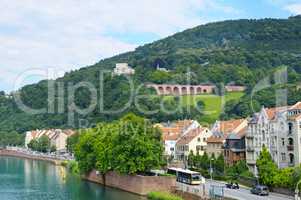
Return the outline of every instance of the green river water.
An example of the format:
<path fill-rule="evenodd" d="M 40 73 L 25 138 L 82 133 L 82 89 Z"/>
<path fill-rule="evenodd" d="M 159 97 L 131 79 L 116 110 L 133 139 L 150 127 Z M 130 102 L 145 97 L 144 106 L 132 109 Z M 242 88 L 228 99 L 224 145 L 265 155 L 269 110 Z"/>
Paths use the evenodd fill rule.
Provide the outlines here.
<path fill-rule="evenodd" d="M 0 200 L 138 200 L 145 199 L 133 194 L 110 188 L 107 188 L 100 185 L 81 180 L 79 177 L 66 172 L 65 168 L 53 165 L 47 162 L 42 161 L 38 161 L 8 157 L 0 157 Z"/>

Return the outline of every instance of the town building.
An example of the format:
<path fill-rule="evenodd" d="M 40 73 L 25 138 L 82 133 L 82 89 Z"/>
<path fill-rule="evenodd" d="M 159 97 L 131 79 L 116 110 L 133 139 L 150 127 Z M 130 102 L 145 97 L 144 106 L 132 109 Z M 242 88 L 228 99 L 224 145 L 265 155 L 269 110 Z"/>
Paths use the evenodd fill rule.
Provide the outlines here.
<path fill-rule="evenodd" d="M 217 157 L 222 154 L 224 153 L 224 151 L 223 147 L 225 143 L 226 140 L 225 135 L 218 133 L 220 134 L 216 133 L 207 139 L 207 147 L 206 151 L 209 156 L 213 156 Z"/>
<path fill-rule="evenodd" d="M 25 141 L 25 147 L 28 147 L 28 145 L 33 139 L 37 139 L 43 136 L 47 136 L 49 138 L 51 145 L 55 146 L 57 151 L 62 152 L 66 151 L 67 138 L 71 136 L 75 133 L 74 131 L 69 129 L 65 130 L 57 129 L 52 129 L 50 130 L 38 130 L 30 131 L 26 132 Z"/>
<path fill-rule="evenodd" d="M 225 164 L 230 166 L 235 164 L 240 161 L 245 161 L 246 159 L 246 150 L 245 139 L 247 127 L 246 127 L 242 129 L 237 133 L 232 133 L 227 136 L 226 139 L 224 146 L 224 154 Z"/>
<path fill-rule="evenodd" d="M 203 155 L 206 150 L 207 144 L 207 139 L 212 135 L 211 131 L 207 128 L 203 127 L 200 126 L 200 127 L 193 129 L 189 131 L 184 135 L 180 137 L 176 144 L 176 159 L 182 161 L 186 161 L 190 152 L 193 152 L 196 156 L 196 154 Z"/>
<path fill-rule="evenodd" d="M 210 156 L 213 155 L 217 157 L 222 154 L 224 154 L 224 145 L 226 141 L 227 136 L 231 134 L 236 134 L 238 133 L 245 128 L 248 124 L 248 120 L 246 119 L 233 119 L 235 120 L 220 121 L 216 121 L 213 126 L 211 130 L 212 134 L 212 136 L 208 138 L 207 143 L 207 149 L 206 151 Z"/>
<path fill-rule="evenodd" d="M 113 75 L 118 75 L 116 76 L 125 75 L 131 75 L 135 74 L 135 70 L 128 65 L 128 63 L 117 63 L 116 66 L 113 71 Z"/>
<path fill-rule="evenodd" d="M 252 172 L 256 173 L 256 161 L 259 157 L 261 151 L 263 147 L 266 147 L 269 151 L 274 161 L 279 168 L 283 168 L 287 167 L 298 166 L 301 162 L 301 101 L 292 106 L 288 106 L 271 108 L 262 107 L 259 113 L 255 113 L 249 122 L 248 127 L 246 138 L 246 144 L 247 152 L 246 156 L 247 162 Z"/>
<path fill-rule="evenodd" d="M 170 122 L 166 123 L 156 124 L 155 127 L 158 127 L 162 132 L 162 136 L 164 144 L 164 150 L 165 148 L 164 154 L 172 159 L 175 158 L 175 153 L 176 143 L 179 139 L 180 137 L 184 135 L 191 130 L 196 128 L 200 126 L 200 125 L 197 121 L 191 120 L 181 120 L 171 123 Z"/>

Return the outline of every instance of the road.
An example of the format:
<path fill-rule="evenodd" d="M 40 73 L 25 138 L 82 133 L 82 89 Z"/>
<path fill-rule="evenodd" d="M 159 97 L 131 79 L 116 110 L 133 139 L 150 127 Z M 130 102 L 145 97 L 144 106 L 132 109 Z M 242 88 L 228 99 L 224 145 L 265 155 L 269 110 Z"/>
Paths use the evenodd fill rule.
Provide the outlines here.
<path fill-rule="evenodd" d="M 269 196 L 258 196 L 250 193 L 250 190 L 246 188 L 241 188 L 238 190 L 233 190 L 225 188 L 224 193 L 226 198 L 227 197 L 242 200 L 255 200 L 253 199 L 260 200 L 282 200 L 295 199 L 292 197 L 283 195 L 272 193 L 271 192 Z M 220 186 L 224 186 L 224 183 L 218 182 L 216 181 L 206 180 L 206 192 L 208 195 L 211 185 Z"/>

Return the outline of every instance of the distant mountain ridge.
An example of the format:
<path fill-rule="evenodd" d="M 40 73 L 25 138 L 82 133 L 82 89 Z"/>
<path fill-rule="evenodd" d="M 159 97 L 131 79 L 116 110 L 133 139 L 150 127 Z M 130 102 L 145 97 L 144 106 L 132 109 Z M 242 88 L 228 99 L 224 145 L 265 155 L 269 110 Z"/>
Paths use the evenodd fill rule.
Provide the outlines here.
<path fill-rule="evenodd" d="M 173 35 L 149 44 L 139 47 L 134 51 L 122 54 L 102 60 L 94 65 L 70 72 L 57 80 L 65 84 L 65 89 L 67 94 L 67 83 L 78 83 L 82 81 L 87 81 L 91 83 L 98 89 L 100 88 L 99 77 L 102 69 L 112 70 L 116 63 L 125 62 L 135 68 L 136 72 L 133 78 L 136 85 L 147 82 L 158 83 L 173 83 L 186 84 L 188 75 L 191 84 L 210 82 L 218 84 L 234 82 L 240 85 L 245 85 L 250 88 L 263 78 L 270 74 L 283 65 L 288 66 L 288 79 L 290 83 L 301 82 L 301 16 L 295 16 L 287 19 L 231 20 L 206 24 Z M 2 96 L 0 100 L 0 131 L 9 131 L 16 130 L 20 132 L 31 129 L 47 127 L 67 127 L 67 113 L 57 113 L 34 115 L 29 115 L 20 111 L 12 101 Z M 105 100 L 105 108 L 118 108 L 124 104 L 128 95 L 129 87 L 125 78 L 121 77 L 112 77 L 107 75 L 104 80 Z M 26 105 L 35 108 L 42 108 L 47 107 L 47 80 L 23 87 L 20 91 L 22 99 Z M 110 115 L 95 111 L 83 118 L 95 122 L 114 119 L 122 115 Z M 83 107 L 89 105 L 89 92 L 82 89 L 77 92 L 75 100 L 76 104 Z M 171 72 L 156 71 L 156 66 L 165 67 Z M 152 116 L 156 120 L 168 120 L 173 118 L 162 115 L 160 119 Z M 124 112 L 132 111 L 136 112 L 135 108 L 131 107 Z M 65 97 L 64 103 L 67 108 L 68 103 Z M 147 106 L 152 107 L 153 104 Z"/>

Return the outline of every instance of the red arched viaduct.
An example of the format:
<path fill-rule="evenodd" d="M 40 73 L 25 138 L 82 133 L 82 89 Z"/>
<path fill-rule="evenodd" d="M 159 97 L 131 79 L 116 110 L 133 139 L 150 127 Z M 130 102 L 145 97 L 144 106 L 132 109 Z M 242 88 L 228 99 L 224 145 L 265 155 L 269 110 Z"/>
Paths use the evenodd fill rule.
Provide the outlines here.
<path fill-rule="evenodd" d="M 186 95 L 205 94 L 211 94 L 215 93 L 215 88 L 217 88 L 213 85 L 187 85 L 169 84 L 147 84 L 147 87 L 155 89 L 158 95 Z"/>
<path fill-rule="evenodd" d="M 156 91 L 158 95 L 188 95 L 207 94 L 212 94 L 216 93 L 216 86 L 214 85 L 189 85 L 169 84 L 147 84 L 146 86 L 150 88 L 154 88 Z M 230 92 L 241 92 L 246 90 L 245 86 L 232 85 L 229 85 L 225 86 L 225 91 Z"/>

